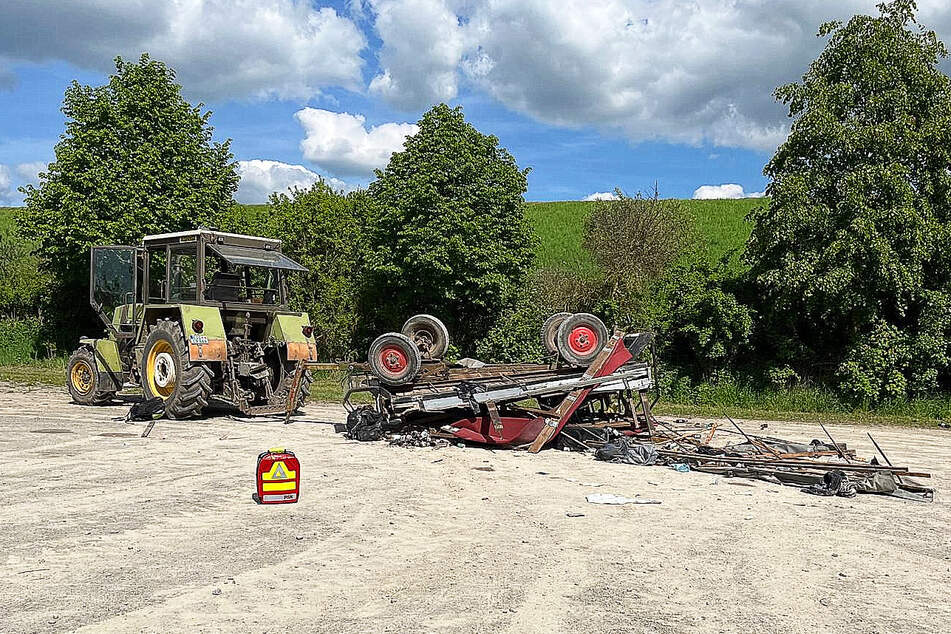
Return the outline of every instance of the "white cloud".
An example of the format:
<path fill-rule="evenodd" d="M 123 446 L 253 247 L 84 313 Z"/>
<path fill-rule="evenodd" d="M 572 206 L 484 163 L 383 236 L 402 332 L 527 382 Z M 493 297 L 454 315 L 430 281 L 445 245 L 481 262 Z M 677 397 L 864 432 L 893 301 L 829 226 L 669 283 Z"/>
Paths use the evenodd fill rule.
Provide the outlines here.
<path fill-rule="evenodd" d="M 31 184 L 35 186 L 39 185 L 39 173 L 47 171 L 48 163 L 37 161 L 33 162 L 22 163 L 15 166 L 15 172 L 21 180 L 21 184 Z"/>
<path fill-rule="evenodd" d="M 456 95 L 458 87 L 457 68 L 461 61 L 464 50 L 463 33 L 457 16 L 443 0 L 369 0 L 375 16 L 374 26 L 383 43 L 379 56 L 382 70 L 371 82 L 369 87 L 371 92 L 382 96 L 391 103 L 406 109 L 426 108 L 436 102 L 452 100 Z"/>
<path fill-rule="evenodd" d="M 27 162 L 11 166 L 0 164 L 0 206 L 19 206 L 23 204 L 24 196 L 18 191 L 19 187 L 29 184 L 38 185 L 39 181 L 38 176 L 39 172 L 46 170 L 48 164 L 41 162 Z"/>
<path fill-rule="evenodd" d="M 656 139 L 691 144 L 704 143 L 771 151 L 788 133 L 784 107 L 770 96 L 777 85 L 798 79 L 825 42 L 814 36 L 821 21 L 848 17 L 856 11 L 875 12 L 875 0 L 843 0 L 834 4 L 823 0 L 778 3 L 773 0 L 710 0 L 702 3 L 671 0 L 369 0 L 376 15 L 375 26 L 383 44 L 379 57 L 381 71 L 370 87 L 396 106 L 415 108 L 456 95 L 461 75 L 511 109 L 553 125 L 573 127 L 591 126 L 638 141 Z M 938 0 L 923 0 L 922 5 L 936 5 Z"/>
<path fill-rule="evenodd" d="M 0 68 L 11 63 L 63 60 L 84 68 L 108 72 L 116 55 L 136 59 L 144 51 L 172 66 L 187 92 L 203 99 L 260 96 L 309 97 L 318 93 L 321 87 L 338 86 L 359 90 L 362 86 L 360 51 L 366 46 L 366 38 L 353 22 L 330 8 L 316 8 L 305 0 L 170 0 L 162 3 L 151 0 L 87 0 L 83 2 L 56 0 L 31 0 L 27 2 L 5 2 L 0 5 Z"/>
<path fill-rule="evenodd" d="M 341 176 L 369 177 L 375 168 L 383 168 L 393 152 L 401 150 L 406 137 L 418 132 L 418 125 L 406 123 L 386 123 L 366 129 L 364 116 L 333 112 L 314 108 L 304 108 L 296 113 L 295 117 L 304 128 L 306 136 L 301 142 L 300 146 L 305 159 L 334 174 Z"/>
<path fill-rule="evenodd" d="M 239 187 L 235 197 L 238 202 L 246 204 L 257 204 L 266 202 L 271 194 L 275 192 L 285 193 L 292 188 L 307 189 L 322 177 L 303 166 L 268 160 L 255 159 L 238 162 L 238 171 L 240 178 Z M 336 191 L 350 192 L 353 187 L 338 179 L 324 177 L 325 182 Z"/>
<path fill-rule="evenodd" d="M 12 181 L 9 168 L 1 163 L 0 166 L 0 205 L 7 205 L 12 204 L 10 198 L 12 190 Z"/>
<path fill-rule="evenodd" d="M 618 196 L 612 192 L 595 192 L 590 194 L 582 199 L 584 201 L 613 200 L 617 200 Z"/>
<path fill-rule="evenodd" d="M 693 193 L 692 199 L 730 199 L 753 198 L 759 198 L 764 196 L 765 192 L 755 192 L 745 193 L 743 187 L 738 184 L 723 184 L 719 185 L 704 185 L 697 188 Z"/>

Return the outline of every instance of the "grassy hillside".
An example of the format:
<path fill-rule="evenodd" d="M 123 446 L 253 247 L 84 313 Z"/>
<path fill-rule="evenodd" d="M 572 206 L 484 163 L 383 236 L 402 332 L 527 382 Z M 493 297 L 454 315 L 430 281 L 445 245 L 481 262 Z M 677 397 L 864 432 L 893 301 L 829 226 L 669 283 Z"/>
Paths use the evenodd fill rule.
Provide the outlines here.
<path fill-rule="evenodd" d="M 564 264 L 572 268 L 584 268 L 592 266 L 581 245 L 584 222 L 594 203 L 577 201 L 528 203 L 526 212 L 540 238 L 536 261 L 541 266 Z M 717 259 L 731 249 L 742 249 L 750 233 L 751 227 L 744 219 L 751 209 L 763 203 L 763 199 L 742 199 L 738 200 L 685 200 L 688 210 L 695 216 L 698 235 L 704 249 L 711 259 Z"/>
<path fill-rule="evenodd" d="M 584 268 L 592 266 L 581 245 L 584 222 L 594 203 L 578 201 L 527 203 L 526 212 L 540 239 L 536 260 L 540 266 L 550 266 L 564 264 L 572 268 Z M 741 199 L 737 200 L 685 200 L 685 204 L 696 219 L 698 235 L 711 259 L 718 258 L 731 249 L 742 249 L 750 233 L 750 225 L 744 221 L 750 210 L 763 203 L 761 199 Z M 266 205 L 240 205 L 235 215 L 249 219 L 266 211 Z M 0 207 L 0 227 L 12 223 L 13 208 Z"/>

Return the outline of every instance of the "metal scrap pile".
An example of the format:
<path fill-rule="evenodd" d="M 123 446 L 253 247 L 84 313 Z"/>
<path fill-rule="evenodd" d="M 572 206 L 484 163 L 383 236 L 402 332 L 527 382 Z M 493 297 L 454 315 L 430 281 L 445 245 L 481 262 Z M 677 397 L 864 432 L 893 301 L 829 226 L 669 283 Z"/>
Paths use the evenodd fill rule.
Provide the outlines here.
<path fill-rule="evenodd" d="M 730 477 L 739 477 L 764 480 L 778 484 L 802 487 L 808 492 L 818 495 L 851 497 L 858 493 L 874 493 L 924 501 L 933 501 L 934 489 L 917 483 L 913 478 L 931 478 L 930 474 L 911 470 L 907 467 L 893 465 L 873 437 L 868 434 L 886 464 L 881 464 L 876 457 L 865 461 L 843 443 L 835 441 L 823 425 L 819 424 L 829 441 L 812 440 L 808 443 L 797 443 L 777 438 L 749 434 L 727 416 L 732 429 L 722 425 L 719 421 L 708 424 L 691 424 L 681 419 L 670 425 L 649 415 L 644 432 L 604 442 L 582 441 L 589 449 L 597 449 L 596 457 L 604 460 L 637 464 L 663 464 Z"/>

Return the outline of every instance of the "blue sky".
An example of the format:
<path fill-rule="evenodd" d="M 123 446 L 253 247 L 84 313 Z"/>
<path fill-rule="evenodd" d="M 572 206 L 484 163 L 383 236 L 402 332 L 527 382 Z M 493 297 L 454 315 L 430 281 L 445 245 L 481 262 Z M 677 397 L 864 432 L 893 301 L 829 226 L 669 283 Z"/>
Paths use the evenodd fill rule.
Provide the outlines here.
<path fill-rule="evenodd" d="M 715 0 L 700 3 L 657 0 L 369 0 L 345 2 L 291 0 L 6 0 L 0 8 L 0 204 L 20 204 L 16 187 L 33 180 L 40 165 L 50 161 L 64 122 L 59 110 L 64 90 L 72 79 L 88 84 L 103 84 L 116 54 L 136 58 L 143 50 L 174 67 L 189 99 L 207 104 L 218 138 L 229 138 L 243 177 L 238 200 L 261 203 L 270 191 L 313 181 L 320 174 L 342 190 L 365 184 L 411 131 L 420 114 L 439 101 L 462 106 L 469 121 L 484 132 L 495 134 L 530 173 L 528 200 L 579 200 L 598 192 L 647 190 L 656 181 L 663 196 L 692 197 L 700 186 L 704 195 L 734 197 L 763 192 L 762 166 L 788 131 L 784 108 L 769 96 L 777 85 L 797 78 L 823 46 L 815 33 L 821 21 L 874 11 L 874 2 Z M 920 1 L 920 20 L 940 34 L 951 31 L 951 11 L 936 0 Z"/>

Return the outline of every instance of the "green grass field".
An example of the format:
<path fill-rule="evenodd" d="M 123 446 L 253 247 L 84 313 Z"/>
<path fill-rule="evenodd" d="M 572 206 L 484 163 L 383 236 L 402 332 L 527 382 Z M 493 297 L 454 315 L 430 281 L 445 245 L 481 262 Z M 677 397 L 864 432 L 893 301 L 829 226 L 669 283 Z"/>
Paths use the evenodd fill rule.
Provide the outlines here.
<path fill-rule="evenodd" d="M 534 227 L 539 238 L 536 263 L 541 267 L 563 266 L 575 270 L 589 270 L 593 265 L 581 244 L 585 220 L 595 203 L 578 201 L 527 203 L 526 214 Z M 684 200 L 685 205 L 695 219 L 698 239 L 702 242 L 698 246 L 712 260 L 716 260 L 732 249 L 742 250 L 751 230 L 751 225 L 744 220 L 750 211 L 763 203 L 763 199 L 740 199 L 736 200 Z"/>

